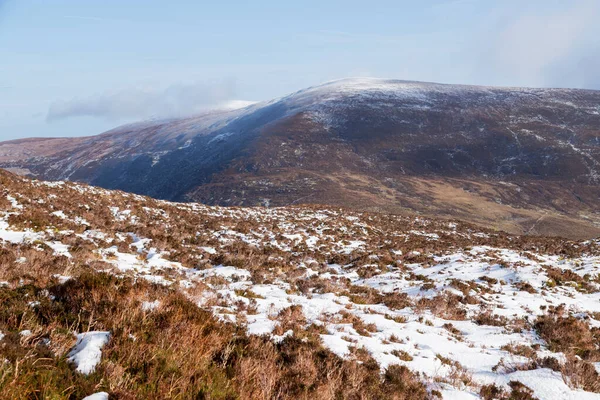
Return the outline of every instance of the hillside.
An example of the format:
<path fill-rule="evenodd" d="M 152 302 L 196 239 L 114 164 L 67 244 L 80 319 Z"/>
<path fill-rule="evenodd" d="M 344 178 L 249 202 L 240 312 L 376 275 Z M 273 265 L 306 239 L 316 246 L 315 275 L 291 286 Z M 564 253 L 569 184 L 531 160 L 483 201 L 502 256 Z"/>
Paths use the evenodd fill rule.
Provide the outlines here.
<path fill-rule="evenodd" d="M 217 111 L 185 119 L 152 121 L 124 126 L 98 136 L 85 138 L 31 139 L 0 143 L 0 166 L 22 174 L 50 180 L 73 180 L 174 201 L 196 201 L 211 205 L 240 206 L 314 204 L 344 206 L 359 210 L 456 218 L 517 234 L 540 234 L 582 239 L 600 236 L 600 130 L 600 92 L 588 90 L 479 87 L 376 79 L 350 79 L 332 82 L 238 110 Z"/>
<path fill-rule="evenodd" d="M 577 241 L 535 236 L 513 236 L 457 221 L 361 212 L 340 208 L 313 206 L 262 208 L 211 207 L 194 203 L 175 203 L 69 182 L 38 182 L 0 171 L 0 360 L 0 398 L 81 398 L 96 392 L 99 399 L 192 398 L 221 399 L 291 398 L 408 399 L 438 398 L 455 399 L 599 399 L 600 391 L 600 241 Z"/>

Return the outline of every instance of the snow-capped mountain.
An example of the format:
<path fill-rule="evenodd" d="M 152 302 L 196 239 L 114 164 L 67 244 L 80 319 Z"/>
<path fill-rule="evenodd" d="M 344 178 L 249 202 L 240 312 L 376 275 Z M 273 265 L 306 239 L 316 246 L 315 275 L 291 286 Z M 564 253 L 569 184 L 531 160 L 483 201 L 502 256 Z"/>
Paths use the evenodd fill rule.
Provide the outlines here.
<path fill-rule="evenodd" d="M 560 89 L 497 88 L 360 78 L 335 81 L 300 91 L 272 101 L 253 104 L 242 109 L 218 111 L 183 119 L 144 122 L 121 127 L 95 137 L 21 140 L 0 143 L 0 166 L 44 179 L 67 179 L 177 201 L 196 201 L 218 205 L 281 205 L 307 203 L 342 205 L 366 210 L 396 212 L 415 211 L 431 215 L 447 215 L 518 233 L 557 234 L 582 238 L 600 235 L 598 200 L 600 196 L 600 91 Z"/>

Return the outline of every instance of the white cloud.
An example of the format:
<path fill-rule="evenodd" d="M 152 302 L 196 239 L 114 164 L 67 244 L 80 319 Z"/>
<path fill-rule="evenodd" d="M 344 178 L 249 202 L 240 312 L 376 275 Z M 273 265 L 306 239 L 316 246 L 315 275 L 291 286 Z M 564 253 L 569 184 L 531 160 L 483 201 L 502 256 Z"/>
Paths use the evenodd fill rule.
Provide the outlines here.
<path fill-rule="evenodd" d="M 482 35 L 482 39 L 477 41 L 477 48 L 473 50 L 479 55 L 479 68 L 478 75 L 494 77 L 512 85 L 578 87 L 584 87 L 600 83 L 598 66 L 600 45 L 597 39 L 600 32 L 597 22 L 600 11 L 600 2 L 592 0 L 582 0 L 563 3 L 559 8 L 541 9 L 537 7 L 533 9 L 498 10 L 497 21 L 489 25 L 487 34 Z"/>
<path fill-rule="evenodd" d="M 75 98 L 70 100 L 54 102 L 49 108 L 46 120 L 50 122 L 71 117 L 89 116 L 118 121 L 118 120 L 156 117 L 159 118 L 187 116 L 204 110 L 225 104 L 234 100 L 235 86 L 232 80 L 215 84 L 178 84 L 163 88 L 132 87 L 112 92 L 107 92 L 90 96 L 85 98 Z"/>

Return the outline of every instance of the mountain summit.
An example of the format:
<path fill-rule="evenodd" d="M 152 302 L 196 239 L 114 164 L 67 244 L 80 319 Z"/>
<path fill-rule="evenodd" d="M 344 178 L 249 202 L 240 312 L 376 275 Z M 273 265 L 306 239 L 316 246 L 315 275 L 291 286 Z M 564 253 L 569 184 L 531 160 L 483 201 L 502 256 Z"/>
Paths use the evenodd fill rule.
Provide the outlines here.
<path fill-rule="evenodd" d="M 42 179 L 80 181 L 112 189 L 119 189 L 169 200 L 202 202 L 213 205 L 258 205 L 275 206 L 305 203 L 338 205 L 365 210 L 450 216 L 516 233 L 545 234 L 584 238 L 600 235 L 600 91 L 565 89 L 499 88 L 364 78 L 338 80 L 299 91 L 285 97 L 235 110 L 215 111 L 188 118 L 130 124 L 94 137 L 27 139 L 0 143 L 0 167 Z"/>

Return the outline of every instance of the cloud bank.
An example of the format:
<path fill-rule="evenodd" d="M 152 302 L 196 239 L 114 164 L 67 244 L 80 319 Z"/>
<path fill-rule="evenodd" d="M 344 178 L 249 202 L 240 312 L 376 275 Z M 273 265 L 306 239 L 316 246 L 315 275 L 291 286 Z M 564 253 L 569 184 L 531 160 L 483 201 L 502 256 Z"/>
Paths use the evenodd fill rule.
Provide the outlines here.
<path fill-rule="evenodd" d="M 593 0 L 577 0 L 563 3 L 557 8 L 549 7 L 543 10 L 539 7 L 503 9 L 499 8 L 492 16 L 495 22 L 490 21 L 472 51 L 476 57 L 477 75 L 487 79 L 494 78 L 511 85 L 600 88 L 600 26 L 597 21 L 600 14 L 600 2 Z"/>
<path fill-rule="evenodd" d="M 114 121 L 132 119 L 179 117 L 195 114 L 204 110 L 225 105 L 231 104 L 235 94 L 235 86 L 232 80 L 217 84 L 207 84 L 201 83 L 172 85 L 165 88 L 147 88 L 139 87 L 127 88 L 117 91 L 98 94 L 87 97 L 55 102 L 49 107 L 46 120 L 50 122 L 73 117 L 80 117 L 84 116 L 101 118 Z"/>

